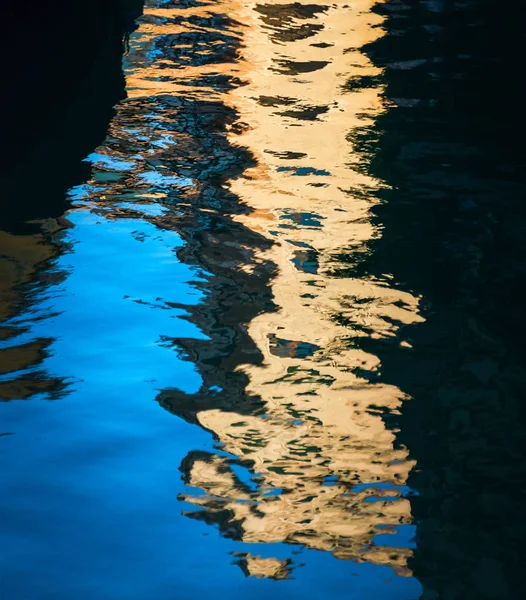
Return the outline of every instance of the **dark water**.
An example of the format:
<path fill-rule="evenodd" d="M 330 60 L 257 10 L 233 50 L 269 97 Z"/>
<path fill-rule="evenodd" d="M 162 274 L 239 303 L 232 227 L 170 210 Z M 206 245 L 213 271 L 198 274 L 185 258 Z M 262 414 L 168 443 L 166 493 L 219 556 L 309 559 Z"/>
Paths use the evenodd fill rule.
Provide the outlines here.
<path fill-rule="evenodd" d="M 470 4 L 454 7 L 455 28 L 449 3 L 254 3 L 147 0 L 142 17 L 115 22 L 112 62 L 96 61 L 89 81 L 99 109 L 71 108 L 70 127 L 33 151 L 33 178 L 9 174 L 7 188 L 22 199 L 7 215 L 0 237 L 2 269 L 0 411 L 2 548 L 0 590 L 6 599 L 193 599 L 209 593 L 218 598 L 341 598 L 401 600 L 515 598 L 524 463 L 521 451 L 523 359 L 516 333 L 525 323 L 519 301 L 524 273 L 524 184 L 518 147 L 503 142 L 497 111 L 471 109 L 487 57 L 480 55 L 485 22 Z M 481 114 L 494 124 L 480 136 Z M 83 114 L 107 132 L 97 136 Z"/>

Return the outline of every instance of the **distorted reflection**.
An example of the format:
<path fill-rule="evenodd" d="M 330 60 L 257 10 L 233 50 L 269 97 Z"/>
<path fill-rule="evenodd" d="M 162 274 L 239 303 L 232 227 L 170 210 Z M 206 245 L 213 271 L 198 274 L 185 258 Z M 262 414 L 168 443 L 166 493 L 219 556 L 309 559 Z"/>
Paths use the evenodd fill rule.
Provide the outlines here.
<path fill-rule="evenodd" d="M 360 171 L 351 140 L 354 128 L 372 126 L 384 108 L 381 73 L 358 48 L 383 36 L 382 18 L 371 10 L 373 0 L 360 0 L 351 6 L 340 0 L 329 5 L 228 0 L 213 2 L 148 1 L 124 61 L 128 98 L 118 105 L 105 142 L 85 159 L 92 164 L 92 179 L 69 192 L 73 207 L 61 220 L 42 223 L 42 234 L 12 243 L 6 288 L 7 305 L 16 305 L 20 288 L 40 269 L 33 291 L 26 286 L 25 313 L 5 312 L 4 347 L 8 374 L 1 381 L 6 399 L 72 394 L 97 395 L 114 383 L 135 397 L 155 398 L 163 408 L 212 434 L 215 443 L 205 449 L 186 440 L 186 456 L 180 466 L 185 485 L 173 510 L 218 528 L 222 535 L 242 545 L 232 558 L 247 577 L 287 581 L 309 569 L 308 551 L 322 551 L 358 564 L 375 565 L 375 589 L 363 597 L 417 598 L 420 588 L 408 567 L 414 531 L 406 479 L 413 464 L 403 447 L 395 446 L 395 432 L 386 426 L 384 415 L 397 413 L 404 398 L 399 388 L 375 382 L 382 365 L 377 357 L 358 348 L 358 339 L 373 338 L 406 347 L 402 327 L 419 321 L 418 298 L 396 288 L 388 272 L 381 279 L 352 274 L 379 231 L 369 218 L 382 182 Z M 284 543 L 307 553 L 294 559 L 272 549 Z M 346 85 L 361 78 L 367 85 Z M 272 555 L 261 556 L 266 543 Z"/>
<path fill-rule="evenodd" d="M 356 48 L 382 35 L 381 18 L 369 12 L 370 1 L 350 8 L 346 5 L 217 3 L 211 8 L 148 10 L 138 31 L 137 54 L 158 58 L 133 74 L 134 95 L 147 90 L 194 99 L 192 128 L 205 140 L 217 134 L 219 114 L 223 118 L 230 153 L 251 152 L 242 175 L 228 177 L 214 193 L 223 214 L 212 214 L 221 223 L 232 194 L 236 202 L 230 226 L 203 229 L 199 242 L 200 261 L 215 278 L 205 306 L 193 318 L 210 340 L 184 343 L 204 379 L 199 395 L 190 397 L 166 389 L 160 396 L 161 405 L 212 432 L 221 445 L 222 453 L 191 452 L 181 467 L 186 483 L 206 494 L 185 493 L 181 498 L 202 509 L 187 515 L 217 525 L 226 536 L 247 542 L 287 542 L 333 552 L 337 557 L 388 565 L 405 576 L 410 549 L 405 540 L 411 517 L 405 482 L 411 464 L 404 449 L 394 449 L 394 433 L 386 429 L 381 413 L 398 410 L 402 397 L 398 389 L 373 383 L 380 361 L 354 347 L 356 337 L 396 338 L 400 326 L 418 321 L 417 299 L 390 287 L 388 275 L 381 281 L 351 278 L 346 271 L 377 233 L 367 218 L 374 191 L 383 184 L 353 169 L 349 131 L 373 119 L 383 110 L 380 84 L 349 93 L 344 84 L 354 76 L 375 76 L 379 73 Z M 192 206 L 208 200 L 206 180 L 214 165 L 198 173 Z M 187 44 L 188 30 L 200 24 L 205 46 Z M 175 47 L 193 58 L 173 66 Z M 220 43 L 208 28 L 219 21 L 224 29 Z M 230 165 L 214 155 L 223 178 Z M 239 15 L 240 23 L 226 21 L 224 14 Z M 179 149 L 188 149 L 181 138 Z"/>

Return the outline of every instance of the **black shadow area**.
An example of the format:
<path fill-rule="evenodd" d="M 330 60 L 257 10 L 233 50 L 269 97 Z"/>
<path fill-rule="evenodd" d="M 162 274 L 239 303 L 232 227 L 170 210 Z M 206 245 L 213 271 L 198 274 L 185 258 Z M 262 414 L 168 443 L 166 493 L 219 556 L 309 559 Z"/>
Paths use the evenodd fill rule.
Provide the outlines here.
<path fill-rule="evenodd" d="M 1 43 L 2 67 L 1 132 L 0 175 L 2 199 L 0 215 L 0 228 L 18 233 L 33 231 L 26 222 L 33 219 L 56 217 L 67 208 L 66 190 L 89 176 L 89 164 L 81 162 L 103 139 L 115 105 L 124 95 L 124 80 L 121 63 L 127 34 L 135 27 L 134 19 L 142 13 L 143 0 L 94 0 L 90 2 L 73 2 L 62 0 L 50 3 L 32 1 L 14 2 L 2 7 L 3 34 Z"/>
<path fill-rule="evenodd" d="M 390 185 L 379 193 L 380 204 L 375 210 L 375 220 L 384 232 L 358 267 L 363 276 L 391 274 L 403 289 L 421 296 L 425 323 L 402 329 L 402 336 L 413 348 L 370 340 L 363 344 L 382 360 L 382 379 L 400 388 L 411 397 L 395 424 L 399 443 L 407 446 L 417 463 L 409 482 L 417 494 L 411 501 L 417 524 L 417 548 L 410 565 L 425 587 L 423 598 L 437 600 L 503 600 L 525 598 L 521 556 L 525 530 L 523 514 L 526 503 L 525 398 L 526 384 L 524 291 L 526 287 L 526 195 L 524 139 L 526 121 L 519 93 L 525 55 L 521 43 L 524 11 L 520 3 L 431 1 L 381 2 L 374 9 L 386 16 L 387 35 L 363 49 L 385 74 L 387 111 L 372 125 L 352 137 L 366 171 Z"/>

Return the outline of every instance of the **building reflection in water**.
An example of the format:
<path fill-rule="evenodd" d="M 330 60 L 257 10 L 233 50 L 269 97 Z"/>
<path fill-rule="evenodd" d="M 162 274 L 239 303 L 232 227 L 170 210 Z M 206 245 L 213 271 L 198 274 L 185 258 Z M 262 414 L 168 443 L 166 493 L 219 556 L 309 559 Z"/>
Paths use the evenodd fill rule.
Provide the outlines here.
<path fill-rule="evenodd" d="M 390 340 L 398 339 L 401 326 L 419 321 L 418 299 L 391 287 L 388 274 L 381 280 L 351 276 L 371 238 L 380 234 L 368 220 L 374 192 L 383 184 L 358 170 L 348 138 L 353 129 L 370 124 L 383 109 L 381 84 L 350 92 L 345 83 L 354 76 L 375 81 L 380 73 L 357 48 L 382 36 L 381 18 L 370 11 L 370 1 L 351 7 L 347 5 L 224 3 L 207 6 L 147 10 L 136 41 L 138 60 L 146 60 L 147 68 L 137 69 L 129 80 L 139 98 L 144 93 L 166 94 L 166 101 L 177 105 L 179 157 L 192 149 L 191 167 L 181 164 L 178 172 L 194 180 L 185 193 L 193 211 L 206 208 L 206 225 L 188 246 L 212 278 L 206 302 L 191 316 L 210 339 L 197 342 L 180 340 L 204 378 L 198 395 L 186 396 L 175 390 L 163 390 L 158 399 L 164 407 L 212 432 L 220 449 L 217 453 L 191 452 L 181 467 L 186 484 L 202 492 L 182 494 L 181 499 L 201 509 L 188 511 L 187 516 L 217 525 L 226 536 L 246 542 L 286 542 L 328 551 L 340 558 L 390 565 L 406 576 L 412 524 L 405 480 L 412 465 L 404 448 L 394 448 L 394 432 L 385 427 L 384 414 L 398 411 L 403 397 L 398 389 L 375 383 L 379 359 L 356 348 L 356 339 L 365 336 Z M 285 577 L 288 569 L 280 563 L 260 563 L 253 557 L 244 559 L 244 570 L 258 576 Z M 221 155 L 217 139 L 217 118 L 222 121 L 233 165 Z M 197 157 L 185 136 L 192 129 L 192 145 L 204 140 Z M 246 154 L 243 173 L 229 173 Z M 142 58 L 156 54 L 156 62 Z"/>
<path fill-rule="evenodd" d="M 358 348 L 358 339 L 372 338 L 410 350 L 410 343 L 403 339 L 403 326 L 420 321 L 417 298 L 398 290 L 387 272 L 382 278 L 354 275 L 368 250 L 367 242 L 382 234 L 369 219 L 378 189 L 386 184 L 363 173 L 351 142 L 354 129 L 373 125 L 385 109 L 380 72 L 358 48 L 383 36 L 382 18 L 372 11 L 372 0 L 360 0 L 351 6 L 340 0 L 327 6 L 309 3 L 189 2 L 148 2 L 125 58 L 128 98 L 117 106 L 105 143 L 91 155 L 92 180 L 70 192 L 74 207 L 60 223 L 45 224 L 54 244 L 83 247 L 70 225 L 119 223 L 135 241 L 153 241 L 147 297 L 129 297 L 135 304 L 167 311 L 188 325 L 182 334 L 167 327 L 159 344 L 194 364 L 202 383 L 171 380 L 168 365 L 154 387 L 160 406 L 213 434 L 216 450 L 190 450 L 180 467 L 187 490 L 179 496 L 186 516 L 217 526 L 224 536 L 247 544 L 286 543 L 331 553 L 337 558 L 392 567 L 398 576 L 412 576 L 407 566 L 414 531 L 405 479 L 413 465 L 404 447 L 397 447 L 387 416 L 397 414 L 404 398 L 399 389 L 375 382 L 382 367 L 377 357 Z M 295 565 L 287 558 L 262 558 L 258 551 L 236 553 L 234 561 L 248 577 L 290 579 Z M 167 302 L 173 258 L 167 249 L 175 247 L 186 270 L 180 275 L 188 284 L 187 292 Z M 118 272 L 120 280 L 133 281 L 135 251 L 130 248 L 129 273 Z M 49 242 L 38 262 L 53 255 Z M 27 353 L 44 352 L 37 346 Z M 359 79 L 364 85 L 347 85 Z"/>

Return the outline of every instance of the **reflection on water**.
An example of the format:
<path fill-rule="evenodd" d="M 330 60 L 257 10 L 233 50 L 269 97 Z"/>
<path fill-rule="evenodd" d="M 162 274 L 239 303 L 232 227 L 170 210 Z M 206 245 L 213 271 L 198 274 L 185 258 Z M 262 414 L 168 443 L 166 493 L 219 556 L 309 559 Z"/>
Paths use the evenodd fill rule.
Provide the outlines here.
<path fill-rule="evenodd" d="M 417 321 L 416 298 L 392 290 L 384 281 L 351 278 L 345 269 L 366 240 L 377 234 L 366 219 L 371 202 L 368 191 L 382 184 L 352 169 L 351 147 L 347 140 L 348 131 L 381 113 L 380 87 L 367 89 L 351 95 L 343 88 L 347 78 L 356 72 L 365 75 L 377 73 L 362 54 L 349 48 L 381 36 L 380 19 L 366 11 L 370 4 L 353 7 L 292 4 L 260 5 L 242 21 L 246 24 L 238 62 L 243 83 L 225 94 L 225 103 L 235 109 L 244 131 L 227 131 L 231 145 L 250 149 L 254 161 L 239 178 L 229 181 L 228 189 L 251 211 L 235 215 L 234 220 L 273 243 L 250 262 L 242 261 L 245 272 L 268 261 L 276 267 L 271 283 L 273 311 L 261 306 L 249 321 L 240 313 L 229 330 L 246 328 L 252 344 L 230 367 L 246 376 L 241 411 L 227 381 L 206 381 L 223 389 L 195 403 L 192 418 L 212 432 L 228 455 L 191 453 L 181 467 L 187 484 L 206 493 L 182 495 L 183 499 L 204 509 L 187 515 L 217 524 L 224 535 L 250 542 L 289 542 L 332 552 L 337 557 L 388 565 L 405 575 L 408 547 L 403 541 L 395 553 L 397 535 L 411 528 L 411 517 L 404 484 L 410 464 L 403 449 L 393 450 L 394 435 L 384 425 L 381 412 L 398 410 L 400 391 L 373 383 L 379 360 L 355 348 L 352 341 L 365 334 L 388 338 L 395 336 L 400 323 Z M 202 372 L 209 372 L 210 353 L 215 354 L 213 330 L 203 327 L 213 340 L 201 346 L 207 355 L 196 354 L 196 363 Z M 177 393 L 164 391 L 161 403 L 177 414 L 189 403 Z M 234 306 L 255 305 L 259 298 L 243 298 L 237 296 L 217 300 Z M 325 49 L 311 44 L 322 41 L 330 45 Z"/>
<path fill-rule="evenodd" d="M 384 111 L 382 73 L 359 48 L 383 36 L 382 18 L 372 11 L 372 0 L 336 4 L 150 1 L 131 38 L 124 61 L 128 98 L 117 105 L 104 143 L 88 156 L 92 178 L 68 192 L 73 208 L 60 218 L 41 221 L 38 236 L 1 234 L 4 256 L 1 396 L 6 400 L 29 400 L 2 405 L 2 442 L 10 453 L 2 472 L 2 511 L 8 516 L 5 588 L 12 597 L 55 598 L 122 598 L 194 598 L 202 592 L 230 598 L 235 592 L 255 599 L 272 593 L 289 598 L 345 597 L 416 600 L 421 588 L 408 567 L 414 533 L 406 478 L 413 464 L 385 417 L 399 413 L 404 393 L 378 381 L 382 366 L 378 356 L 360 349 L 363 338 L 411 349 L 401 328 L 421 321 L 418 297 L 399 290 L 390 274 L 356 277 L 371 242 L 383 234 L 369 216 L 385 183 L 363 172 L 353 141 L 353 130 L 373 126 Z M 32 564 L 33 580 L 18 580 L 22 562 Z M 277 588 L 269 580 L 284 580 Z"/>

